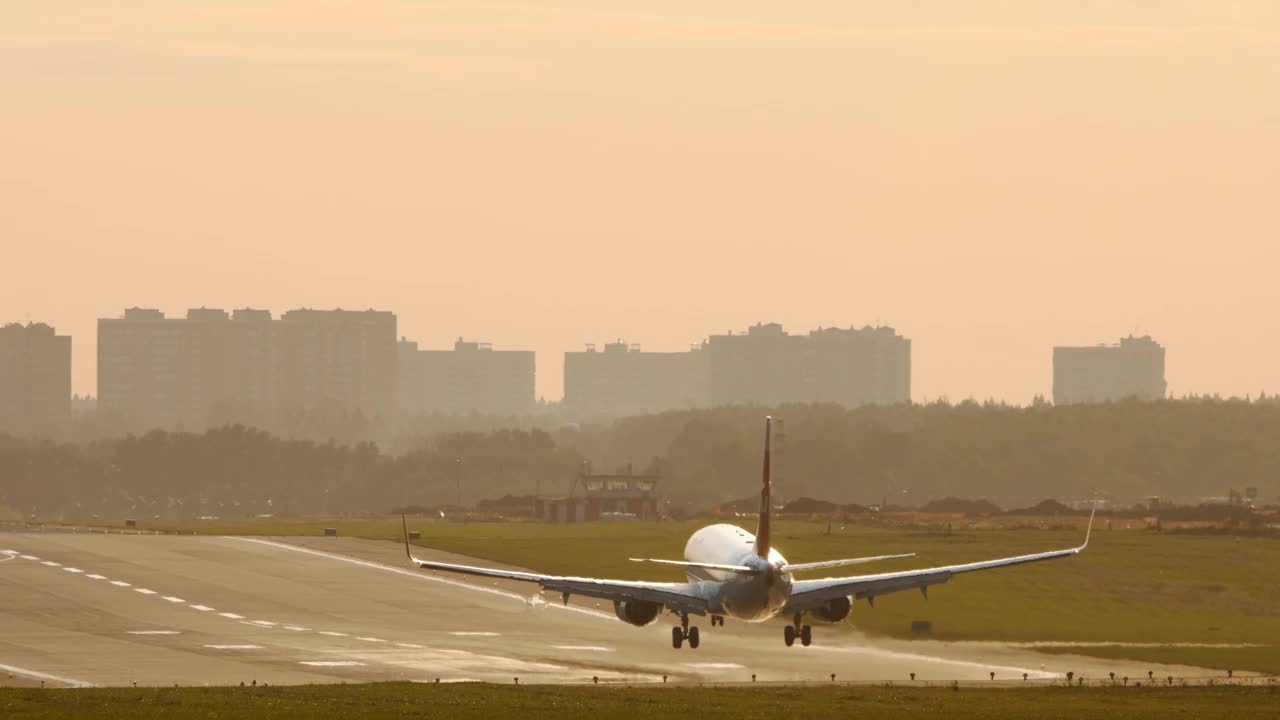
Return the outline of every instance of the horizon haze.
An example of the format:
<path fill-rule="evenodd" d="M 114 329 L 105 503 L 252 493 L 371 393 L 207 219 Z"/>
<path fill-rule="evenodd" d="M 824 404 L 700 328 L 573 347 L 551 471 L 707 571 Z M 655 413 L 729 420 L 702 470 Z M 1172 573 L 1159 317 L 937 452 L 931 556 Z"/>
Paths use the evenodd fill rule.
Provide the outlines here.
<path fill-rule="evenodd" d="M 43 321 L 74 337 L 73 390 L 96 395 L 96 321 L 137 305 L 180 316 L 189 308 L 374 308 L 397 313 L 400 334 L 431 348 L 448 348 L 458 336 L 538 353 L 537 394 L 552 401 L 562 396 L 562 353 L 620 339 L 650 350 L 682 350 L 710 335 L 773 321 L 798 334 L 820 326 L 890 325 L 912 341 L 912 399 L 992 398 L 1021 404 L 1051 394 L 1053 345 L 1090 345 L 1148 333 L 1167 348 L 1169 393 L 1241 395 L 1280 391 L 1280 340 L 1276 328 L 1280 163 L 1280 7 L 1264 2 L 1098 3 L 1068 10 L 1049 2 L 914 3 L 818 3 L 800 10 L 760 3 L 690 6 L 673 2 L 315 3 L 287 0 L 264 6 L 244 0 L 177 5 L 149 0 L 118 6 L 75 0 L 64 3 L 10 2 L 0 9 L 0 103 L 9 108 L 0 140 L 0 234 L 9 243 L 0 322 Z"/>

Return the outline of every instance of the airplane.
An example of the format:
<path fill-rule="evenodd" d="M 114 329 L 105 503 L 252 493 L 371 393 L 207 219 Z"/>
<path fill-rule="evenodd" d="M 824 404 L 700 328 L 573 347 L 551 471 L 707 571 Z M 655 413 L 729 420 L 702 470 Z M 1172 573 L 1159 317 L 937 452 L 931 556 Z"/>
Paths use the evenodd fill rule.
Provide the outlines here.
<path fill-rule="evenodd" d="M 612 601 L 617 618 L 634 626 L 648 626 L 665 610 L 680 617 L 680 625 L 672 628 L 672 646 L 679 650 L 685 642 L 693 650 L 700 645 L 699 629 L 689 624 L 689 615 L 709 616 L 712 626 L 723 625 L 726 617 L 757 624 L 779 616 L 790 616 L 793 622 L 784 628 L 784 644 L 790 648 L 798 640 L 803 647 L 812 644 L 811 626 L 801 622 L 806 614 L 822 622 L 839 623 L 847 617 L 855 600 L 866 599 L 872 607 L 878 596 L 917 588 L 927 600 L 929 586 L 942 584 L 957 574 L 1072 556 L 1086 550 L 1096 508 L 1091 513 L 1084 541 L 1079 547 L 970 563 L 886 573 L 801 580 L 793 577 L 797 573 L 910 557 L 912 553 L 790 564 L 772 544 L 770 460 L 772 417 L 766 417 L 763 478 L 757 529 L 754 535 L 732 524 L 714 524 L 698 530 L 688 539 L 683 561 L 641 558 L 630 560 L 684 568 L 688 579 L 683 583 L 631 581 L 562 576 L 470 566 L 415 559 L 409 544 L 407 521 L 403 517 L 405 550 L 411 562 L 423 569 L 532 582 L 545 591 L 560 592 L 565 605 L 573 594 Z"/>

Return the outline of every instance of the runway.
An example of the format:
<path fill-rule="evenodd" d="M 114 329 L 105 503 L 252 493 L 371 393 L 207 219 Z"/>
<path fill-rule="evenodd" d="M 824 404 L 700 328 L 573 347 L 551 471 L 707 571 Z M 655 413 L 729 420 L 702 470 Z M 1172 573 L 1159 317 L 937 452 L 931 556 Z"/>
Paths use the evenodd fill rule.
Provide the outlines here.
<path fill-rule="evenodd" d="M 1088 677 L 1133 673 L 1135 663 L 1039 653 L 1023 645 L 884 640 L 816 625 L 814 646 L 785 648 L 779 624 L 749 625 L 731 622 L 717 629 L 701 618 L 702 647 L 676 650 L 670 646 L 671 615 L 643 629 L 617 621 L 609 604 L 531 602 L 533 586 L 523 583 L 474 581 L 422 572 L 408 565 L 399 543 L 341 538 L 255 538 L 65 533 L 0 533 L 0 686 L 73 686 L 293 684 L 401 680 L 425 682 L 484 681 L 506 683 L 664 682 L 777 682 L 861 681 L 926 682 L 989 682 L 991 673 L 1004 682 L 1055 678 L 1069 671 Z M 1193 677 L 1206 673 L 1190 667 L 1142 665 L 1162 676 Z M 457 562 L 483 562 L 415 548 L 417 554 Z"/>

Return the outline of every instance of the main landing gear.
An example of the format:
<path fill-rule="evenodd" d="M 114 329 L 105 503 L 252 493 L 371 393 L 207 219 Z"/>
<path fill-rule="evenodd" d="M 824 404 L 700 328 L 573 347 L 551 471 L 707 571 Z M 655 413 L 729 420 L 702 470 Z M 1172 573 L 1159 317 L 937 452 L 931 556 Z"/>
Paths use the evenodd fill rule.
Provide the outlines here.
<path fill-rule="evenodd" d="M 808 625 L 801 625 L 802 614 L 797 613 L 794 617 L 793 624 L 784 628 L 784 640 L 787 647 L 791 647 L 798 638 L 802 645 L 806 647 L 810 645 L 812 640 L 811 627 Z"/>
<path fill-rule="evenodd" d="M 690 648 L 695 650 L 699 645 L 700 640 L 698 627 L 689 627 L 688 613 L 681 613 L 681 626 L 672 628 L 672 644 L 675 649 L 681 649 L 683 642 L 687 640 Z"/>

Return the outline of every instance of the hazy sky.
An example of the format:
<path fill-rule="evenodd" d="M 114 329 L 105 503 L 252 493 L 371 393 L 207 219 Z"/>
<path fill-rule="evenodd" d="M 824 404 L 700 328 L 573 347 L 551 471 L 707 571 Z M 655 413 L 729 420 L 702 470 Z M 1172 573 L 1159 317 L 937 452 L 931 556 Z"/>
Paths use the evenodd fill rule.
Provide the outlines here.
<path fill-rule="evenodd" d="M 447 347 L 459 335 L 538 353 L 540 395 L 560 398 L 563 351 L 619 338 L 656 350 L 682 350 L 708 334 L 776 320 L 795 332 L 831 325 L 890 324 L 913 340 L 913 396 L 1027 400 L 1051 389 L 1051 345 L 1114 341 L 1123 333 L 1150 333 L 1167 345 L 1170 391 L 1233 394 L 1280 389 L 1280 3 L 1213 0 L 833 2 L 479 2 L 264 0 L 4 0 L 0 10 L 0 322 L 41 319 L 74 336 L 75 391 L 95 393 L 96 319 L 138 304 L 181 315 L 187 307 L 371 307 L 398 312 L 401 333 L 429 347 Z"/>

